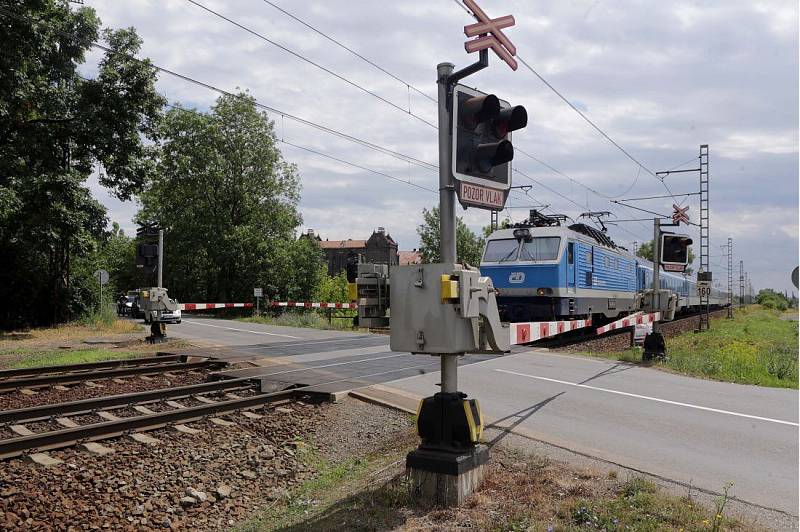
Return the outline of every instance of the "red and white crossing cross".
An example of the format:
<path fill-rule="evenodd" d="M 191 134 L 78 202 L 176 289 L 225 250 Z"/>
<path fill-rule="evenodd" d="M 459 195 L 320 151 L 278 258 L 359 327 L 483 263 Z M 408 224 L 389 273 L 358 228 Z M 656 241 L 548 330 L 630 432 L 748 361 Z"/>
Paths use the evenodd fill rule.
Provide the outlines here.
<path fill-rule="evenodd" d="M 490 48 L 514 70 L 519 67 L 514 57 L 516 53 L 516 48 L 501 30 L 516 24 L 513 15 L 508 15 L 494 19 L 490 18 L 477 4 L 474 0 L 464 0 L 465 5 L 470 9 L 478 20 L 478 22 L 464 27 L 464 32 L 467 37 L 481 36 L 476 39 L 470 40 L 465 43 L 465 48 L 468 53 Z"/>
<path fill-rule="evenodd" d="M 672 216 L 673 223 L 678 224 L 681 222 L 688 224 L 689 222 L 689 217 L 687 213 L 690 206 L 687 205 L 686 207 L 682 208 L 677 205 L 673 204 L 674 212 Z"/>

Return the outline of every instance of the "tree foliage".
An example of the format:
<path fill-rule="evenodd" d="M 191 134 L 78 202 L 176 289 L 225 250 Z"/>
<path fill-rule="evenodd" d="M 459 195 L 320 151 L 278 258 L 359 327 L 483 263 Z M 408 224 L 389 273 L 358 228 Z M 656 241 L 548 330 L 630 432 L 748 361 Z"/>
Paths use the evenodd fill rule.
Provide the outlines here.
<path fill-rule="evenodd" d="M 101 183 L 123 200 L 138 192 L 153 169 L 145 140 L 154 138 L 164 99 L 154 90 L 155 70 L 146 62 L 129 58 L 139 52 L 141 42 L 133 29 L 102 32 L 109 50 L 100 62 L 97 78 L 89 81 L 78 74 L 77 69 L 100 34 L 100 22 L 91 8 L 69 9 L 67 3 L 54 0 L 5 0 L 2 6 L 16 15 L 0 17 L 0 42 L 4 43 L 0 59 L 0 250 L 0 299 L 4 302 L 0 315 L 0 328 L 60 322 L 86 309 L 85 292 L 92 282 L 81 262 L 94 253 L 98 241 L 105 239 L 106 211 L 91 195 L 84 183 L 91 172 L 99 167 Z"/>
<path fill-rule="evenodd" d="M 781 311 L 787 310 L 791 305 L 791 301 L 783 294 L 772 289 L 761 289 L 756 297 L 756 303 L 760 304 L 767 308 L 780 310 Z"/>
<path fill-rule="evenodd" d="M 419 250 L 422 256 L 423 263 L 433 263 L 440 262 L 440 222 L 438 206 L 431 209 L 423 209 L 423 224 L 418 226 L 417 231 L 421 242 Z M 468 228 L 461 218 L 457 216 L 456 234 L 457 262 L 464 263 L 478 267 L 480 263 L 484 245 L 484 240 Z"/>
<path fill-rule="evenodd" d="M 294 230 L 302 222 L 297 207 L 300 195 L 300 185 L 296 167 L 285 162 L 276 146 L 273 124 L 264 113 L 258 112 L 251 97 L 243 95 L 220 97 L 208 114 L 175 109 L 166 113 L 161 127 L 157 158 L 159 177 L 150 181 L 141 197 L 142 209 L 137 215 L 137 220 L 157 222 L 165 231 L 164 280 L 172 295 L 184 301 L 191 299 L 202 301 L 232 301 L 252 298 L 252 287 L 262 287 L 267 298 L 305 299 L 310 297 L 319 280 L 319 266 L 322 254 L 317 243 L 307 239 L 295 239 Z"/>

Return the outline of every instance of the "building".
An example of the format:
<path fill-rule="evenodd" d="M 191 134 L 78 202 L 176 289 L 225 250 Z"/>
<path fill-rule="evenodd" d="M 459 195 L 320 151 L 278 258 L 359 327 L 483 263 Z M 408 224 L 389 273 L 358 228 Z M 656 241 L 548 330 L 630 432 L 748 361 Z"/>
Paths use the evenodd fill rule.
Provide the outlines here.
<path fill-rule="evenodd" d="M 422 264 L 422 256 L 420 252 L 416 249 L 409 251 L 398 251 L 399 261 L 399 265 L 407 265 Z"/>
<path fill-rule="evenodd" d="M 347 270 L 348 265 L 355 265 L 361 262 L 367 262 L 375 264 L 389 264 L 390 266 L 399 265 L 398 244 L 383 227 L 378 227 L 367 240 L 323 240 L 310 229 L 300 238 L 311 238 L 317 240 L 325 255 L 325 259 L 328 265 L 328 273 L 332 276 Z"/>

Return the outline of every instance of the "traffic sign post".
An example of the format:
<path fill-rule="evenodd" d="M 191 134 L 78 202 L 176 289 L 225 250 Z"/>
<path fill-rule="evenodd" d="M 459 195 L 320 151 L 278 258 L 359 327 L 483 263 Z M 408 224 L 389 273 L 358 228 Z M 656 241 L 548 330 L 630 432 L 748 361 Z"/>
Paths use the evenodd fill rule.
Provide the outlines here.
<path fill-rule="evenodd" d="M 259 308 L 260 299 L 263 295 L 263 289 L 261 288 L 254 288 L 254 296 L 256 299 L 256 313 L 257 317 L 260 313 Z"/>
<path fill-rule="evenodd" d="M 102 313 L 103 295 L 103 285 L 107 284 L 109 280 L 109 275 L 107 271 L 103 269 L 99 269 L 94 272 L 94 278 L 98 281 L 100 289 L 99 303 L 98 308 L 98 312 Z"/>

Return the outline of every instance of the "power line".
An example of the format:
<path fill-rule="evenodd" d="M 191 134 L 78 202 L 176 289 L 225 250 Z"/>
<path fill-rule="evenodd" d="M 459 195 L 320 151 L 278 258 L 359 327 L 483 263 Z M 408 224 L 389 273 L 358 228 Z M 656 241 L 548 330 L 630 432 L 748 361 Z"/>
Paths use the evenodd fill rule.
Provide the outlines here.
<path fill-rule="evenodd" d="M 262 103 L 253 98 L 254 104 L 259 108 L 318 130 L 373 150 L 434 172 L 438 171 L 438 165 L 411 156 L 385 147 L 309 120 L 303 118 Z M 148 59 L 141 59 L 133 55 L 114 50 L 98 42 L 92 42 L 91 46 L 109 53 L 118 55 L 147 66 L 157 71 L 223 95 L 235 98 L 243 98 L 242 96 L 208 83 L 155 64 Z M 38 21 L 17 14 L 0 6 L 0 14 L 30 24 Z M 69 39 L 73 39 L 75 35 L 66 31 L 55 29 L 53 31 Z"/>
<path fill-rule="evenodd" d="M 519 174 L 533 182 L 541 186 L 549 191 L 554 194 L 575 205 L 581 209 L 588 208 L 588 206 L 582 205 L 578 203 L 570 198 L 551 188 L 543 183 L 531 177 L 527 174 L 516 168 L 513 168 L 513 171 Z M 623 231 L 637 238 L 641 238 L 641 237 L 624 228 L 618 227 Z M 531 195 L 531 197 L 541 202 L 542 201 Z M 551 208 L 550 211 L 556 213 Z M 613 222 L 613 220 L 609 220 L 609 222 Z"/>
<path fill-rule="evenodd" d="M 370 95 L 400 111 L 413 117 L 431 127 L 437 130 L 437 126 L 421 117 L 385 98 L 357 83 L 310 59 L 299 53 L 294 51 L 243 25 L 229 18 L 224 15 L 205 6 L 193 0 L 186 0 L 186 1 L 243 30 L 257 37 L 307 63 L 312 65 L 321 70 Z"/>
<path fill-rule="evenodd" d="M 418 88 L 387 70 L 346 45 L 303 20 L 270 1 L 271 0 L 262 0 L 262 1 L 325 38 L 362 60 L 404 85 L 431 101 L 437 104 L 437 100 Z"/>
<path fill-rule="evenodd" d="M 334 72 L 275 42 L 255 31 L 193 0 L 186 0 L 189 2 L 253 35 L 258 37 L 305 61 L 357 87 L 402 111 L 407 112 L 395 104 L 350 81 Z M 369 60 L 308 24 L 277 6 L 268 0 L 261 0 L 301 23 L 358 56 L 377 68 L 411 87 L 408 83 L 401 80 L 373 62 Z M 607 199 L 611 197 L 601 193 L 566 175 L 545 162 L 522 150 L 517 150 L 571 181 L 576 183 L 597 195 Z M 633 183 L 623 195 L 629 191 L 638 182 L 638 174 Z M 432 127 L 437 127 L 412 113 L 408 112 Z M 423 163 L 435 168 L 430 163 Z M 409 156 L 401 156 L 407 160 Z"/>
<path fill-rule="evenodd" d="M 311 148 L 306 147 L 283 140 L 280 141 L 285 144 L 308 152 L 314 154 L 360 169 L 377 174 L 404 184 L 406 184 L 438 195 L 438 191 L 424 186 L 413 183 L 380 171 L 376 170 L 321 152 L 315 150 Z"/>
<path fill-rule="evenodd" d="M 438 195 L 438 191 L 424 186 L 413 183 L 391 175 L 356 163 L 327 154 L 311 148 L 284 140 L 285 139 L 276 138 L 279 142 L 307 152 L 333 160 L 343 164 L 347 165 L 388 178 L 389 179 L 427 191 Z M 173 103 L 167 102 L 167 106 L 180 111 L 190 113 L 200 116 L 203 114 L 193 109 L 189 109 Z"/>
<path fill-rule="evenodd" d="M 668 186 L 651 170 L 618 143 L 579 109 L 546 79 L 517 53 L 516 59 L 532 73 L 587 123 L 629 159 L 636 164 L 639 168 L 644 170 L 653 177 L 659 180 L 671 195 L 671 192 Z M 453 1 L 468 13 L 472 15 L 471 11 L 458 0 Z"/>

